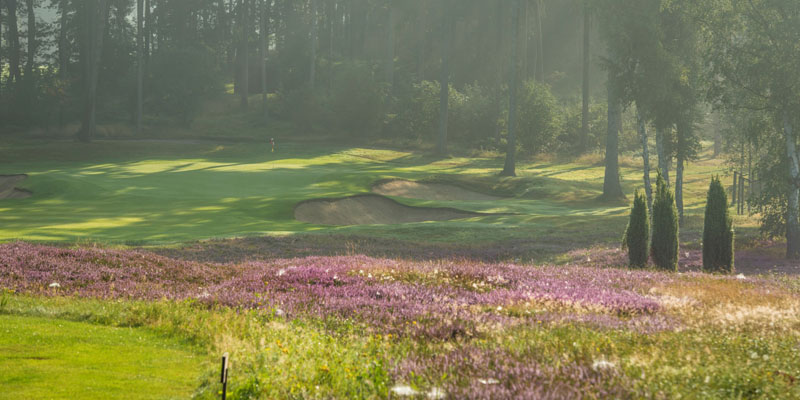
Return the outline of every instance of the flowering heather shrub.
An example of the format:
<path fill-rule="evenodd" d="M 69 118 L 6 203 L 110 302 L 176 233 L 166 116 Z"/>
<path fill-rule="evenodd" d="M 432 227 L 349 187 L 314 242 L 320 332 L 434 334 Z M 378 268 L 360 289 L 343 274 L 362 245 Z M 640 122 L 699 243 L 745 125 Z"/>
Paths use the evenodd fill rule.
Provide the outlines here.
<path fill-rule="evenodd" d="M 585 267 L 529 266 L 459 262 L 420 263 L 371 258 L 363 256 L 333 257 L 314 257 L 239 264 L 207 264 L 175 260 L 143 252 L 94 249 L 64 249 L 20 243 L 0 245 L 0 287 L 33 294 L 112 298 L 155 299 L 191 299 L 207 305 L 271 309 L 278 315 L 352 318 L 385 332 L 444 339 L 478 335 L 501 326 L 530 323 L 535 320 L 582 322 L 615 328 L 623 326 L 649 330 L 650 316 L 660 309 L 657 301 L 644 295 L 655 283 L 669 278 L 659 273 Z M 547 315 L 556 311 L 561 312 L 558 319 Z M 664 326 L 663 321 L 652 319 L 657 326 Z"/>

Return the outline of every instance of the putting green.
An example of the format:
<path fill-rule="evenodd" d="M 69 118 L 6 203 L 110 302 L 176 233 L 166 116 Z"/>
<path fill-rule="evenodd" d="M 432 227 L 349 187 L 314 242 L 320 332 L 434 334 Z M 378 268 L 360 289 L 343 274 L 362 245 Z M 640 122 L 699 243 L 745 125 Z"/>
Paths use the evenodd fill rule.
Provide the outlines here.
<path fill-rule="evenodd" d="M 143 329 L 118 328 L 37 317 L 0 315 L 0 372 L 0 398 L 17 399 L 105 399 L 114 398 L 137 399 L 165 399 L 190 397 L 196 388 L 203 370 L 203 359 L 186 347 L 167 340 Z"/>
<path fill-rule="evenodd" d="M 482 158 L 455 158 L 439 159 L 408 152 L 279 143 L 278 152 L 270 153 L 268 144 L 216 144 L 201 142 L 153 141 L 110 141 L 87 144 L 22 142 L 0 146 L 0 157 L 5 160 L 0 174 L 26 173 L 30 177 L 19 186 L 34 193 L 30 198 L 0 200 L 0 241 L 20 239 L 43 241 L 93 241 L 136 244 L 174 242 L 217 237 L 304 232 L 341 232 L 429 240 L 460 241 L 518 238 L 558 231 L 570 238 L 577 232 L 584 232 L 586 223 L 605 221 L 598 236 L 616 239 L 624 226 L 628 208 L 626 204 L 599 204 L 591 201 L 602 189 L 603 169 L 601 165 L 522 163 L 518 169 L 523 178 L 508 180 L 495 177 L 502 160 Z M 394 178 L 418 180 L 434 176 L 475 177 L 501 185 L 514 185 L 516 197 L 493 200 L 436 201 L 395 197 L 399 201 L 412 206 L 451 207 L 469 211 L 510 215 L 479 216 L 452 221 L 389 225 L 334 227 L 309 224 L 294 220 L 294 205 L 306 199 L 340 197 L 370 192 L 371 185 L 379 179 Z M 692 166 L 687 172 L 687 211 L 699 215 L 710 171 L 720 168 L 716 165 Z M 640 183 L 639 172 L 632 168 L 622 170 L 627 193 Z"/>

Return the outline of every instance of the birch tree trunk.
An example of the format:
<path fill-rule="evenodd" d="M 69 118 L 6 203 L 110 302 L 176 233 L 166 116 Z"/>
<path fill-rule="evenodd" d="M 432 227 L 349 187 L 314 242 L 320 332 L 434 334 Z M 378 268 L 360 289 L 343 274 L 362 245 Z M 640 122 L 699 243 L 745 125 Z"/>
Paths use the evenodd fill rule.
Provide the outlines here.
<path fill-rule="evenodd" d="M 800 258 L 800 221 L 797 216 L 800 211 L 800 162 L 798 159 L 796 144 L 796 139 L 794 135 L 793 128 L 788 112 L 784 112 L 783 119 L 784 131 L 788 161 L 789 173 L 792 180 L 790 187 L 788 206 L 786 218 L 786 234 L 787 246 L 786 259 L 796 259 Z"/>
<path fill-rule="evenodd" d="M 656 127 L 656 148 L 658 159 L 658 167 L 666 184 L 669 186 L 670 182 L 669 175 L 669 158 L 666 154 L 666 151 L 664 143 L 665 137 L 665 128 Z"/>
<path fill-rule="evenodd" d="M 676 175 L 675 195 L 676 207 L 678 211 L 679 219 L 679 225 L 683 225 L 684 215 L 683 192 L 683 183 L 685 160 L 683 155 L 679 154 L 677 158 Z"/>
<path fill-rule="evenodd" d="M 643 182 L 645 190 L 649 215 L 652 215 L 652 207 L 653 203 L 652 192 L 652 186 L 650 176 L 650 163 L 649 158 L 648 135 L 646 123 L 641 114 L 637 111 L 637 117 L 638 129 L 642 145 L 643 171 Z"/>
<path fill-rule="evenodd" d="M 516 137 L 515 127 L 516 129 L 517 89 L 517 75 L 519 27 L 519 16 L 520 0 L 513 0 L 512 6 L 511 45 L 511 60 L 509 76 L 509 102 L 507 144 L 507 149 L 504 167 L 500 175 L 503 176 L 516 176 L 515 169 Z"/>

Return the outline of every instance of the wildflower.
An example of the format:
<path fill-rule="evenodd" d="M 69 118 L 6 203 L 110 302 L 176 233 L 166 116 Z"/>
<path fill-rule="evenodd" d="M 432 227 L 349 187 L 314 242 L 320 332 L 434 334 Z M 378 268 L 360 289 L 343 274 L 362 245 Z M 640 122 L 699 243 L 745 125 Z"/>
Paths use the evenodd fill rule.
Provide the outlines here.
<path fill-rule="evenodd" d="M 478 382 L 485 385 L 492 385 L 497 384 L 500 382 L 496 379 L 492 378 L 487 378 L 489 379 L 478 379 Z"/>
<path fill-rule="evenodd" d="M 742 280 L 746 279 L 745 275 L 741 273 L 737 275 L 736 274 L 736 278 L 740 280 Z"/>
<path fill-rule="evenodd" d="M 604 359 L 599 359 L 601 360 L 596 360 L 592 365 L 592 369 L 596 371 L 604 370 L 609 369 L 613 369 L 615 366 L 615 364 Z"/>
<path fill-rule="evenodd" d="M 418 394 L 418 392 L 409 386 L 403 385 L 397 385 L 391 388 L 391 392 L 399 396 L 414 396 Z"/>
<path fill-rule="evenodd" d="M 60 288 L 61 286 L 58 282 L 54 282 L 48 285 L 50 286 L 48 287 L 53 288 Z"/>
<path fill-rule="evenodd" d="M 428 391 L 427 395 L 427 399 L 434 399 L 436 400 L 445 398 L 445 392 L 441 389 L 437 387 L 433 387 Z"/>
<path fill-rule="evenodd" d="M 277 272 L 276 276 L 280 277 L 281 276 L 285 275 L 286 271 L 285 269 L 281 269 Z"/>

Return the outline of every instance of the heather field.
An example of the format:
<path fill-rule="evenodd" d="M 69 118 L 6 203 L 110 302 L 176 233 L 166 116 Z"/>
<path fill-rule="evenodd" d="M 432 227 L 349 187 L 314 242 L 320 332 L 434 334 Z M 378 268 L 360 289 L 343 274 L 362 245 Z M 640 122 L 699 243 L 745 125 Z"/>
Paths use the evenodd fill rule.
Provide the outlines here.
<path fill-rule="evenodd" d="M 33 145 L 22 142 L 0 148 L 9 173 L 28 173 L 22 187 L 33 192 L 28 199 L 5 199 L 0 205 L 0 368 L 17 372 L 0 376 L 0 398 L 40 398 L 43 393 L 80 398 L 126 397 L 136 386 L 138 398 L 219 398 L 218 356 L 229 351 L 232 362 L 227 398 L 597 398 L 799 398 L 800 389 L 800 283 L 793 265 L 780 262 L 780 244 L 761 241 L 754 218 L 737 216 L 737 273 L 727 276 L 699 273 L 704 195 L 710 173 L 724 171 L 722 162 L 705 156 L 687 169 L 687 218 L 681 233 L 680 273 L 628 269 L 626 255 L 618 248 L 629 210 L 628 202 L 606 203 L 595 200 L 602 187 L 602 166 L 594 158 L 521 164 L 518 178 L 497 178 L 495 158 L 435 158 L 397 150 L 353 149 L 292 145 L 270 154 L 265 145 L 153 142 L 101 142 L 75 147 L 72 143 Z M 395 178 L 450 184 L 498 199 L 428 200 L 391 196 L 404 206 L 451 207 L 481 214 L 451 221 L 342 226 L 301 223 L 292 216 L 293 205 L 307 200 L 367 193 L 375 182 Z M 640 178 L 635 158 L 623 159 L 623 186 L 631 193 Z"/>
<path fill-rule="evenodd" d="M 3 288 L 2 314 L 75 320 L 97 324 L 143 328 L 185 342 L 210 355 L 230 351 L 235 364 L 230 390 L 231 398 L 369 398 L 406 395 L 433 398 L 755 398 L 797 398 L 800 388 L 795 382 L 800 373 L 800 280 L 782 277 L 711 276 L 698 273 L 675 274 L 604 267 L 600 259 L 593 266 L 549 265 L 530 266 L 460 261 L 407 261 L 351 256 L 280 259 L 267 262 L 215 263 L 176 260 L 139 250 L 69 249 L 15 242 L 0 246 L 0 284 Z M 200 398 L 214 398 L 218 393 L 214 364 L 196 370 L 204 378 L 193 393 Z M 7 368 L 14 359 L 0 358 Z"/>

